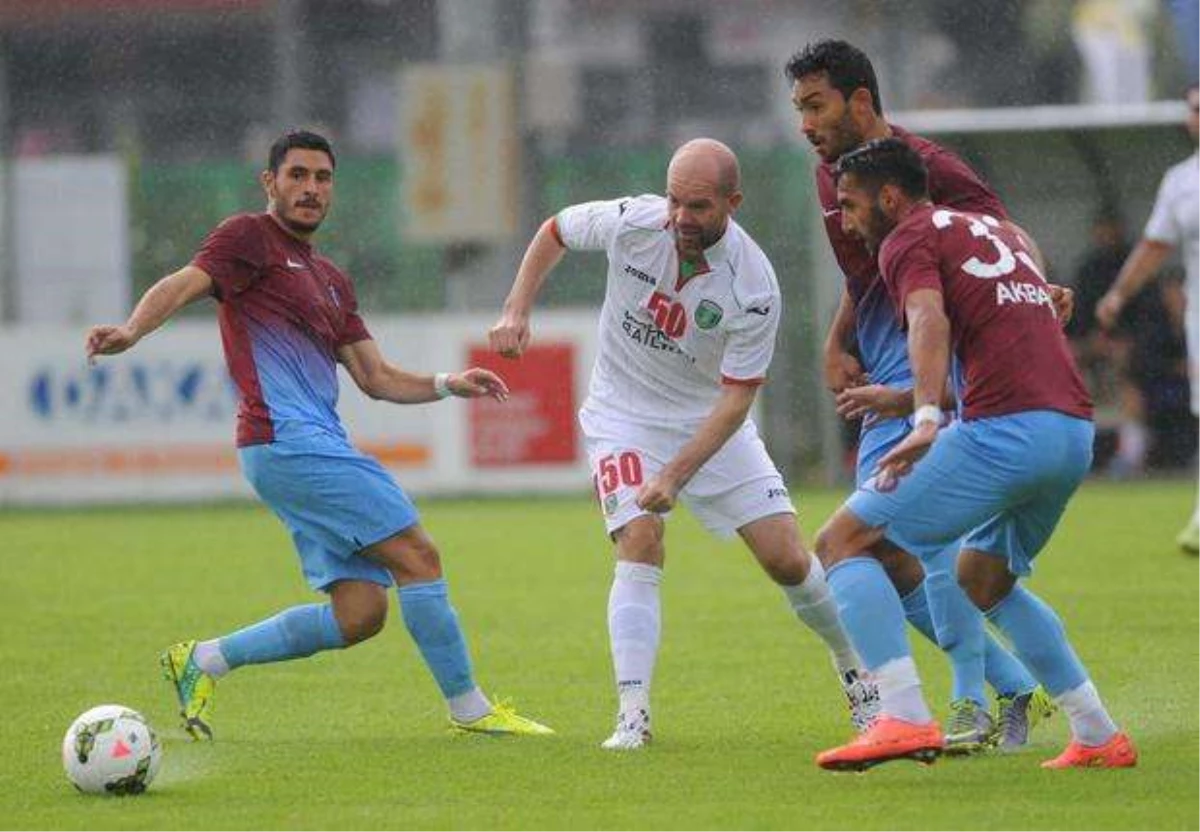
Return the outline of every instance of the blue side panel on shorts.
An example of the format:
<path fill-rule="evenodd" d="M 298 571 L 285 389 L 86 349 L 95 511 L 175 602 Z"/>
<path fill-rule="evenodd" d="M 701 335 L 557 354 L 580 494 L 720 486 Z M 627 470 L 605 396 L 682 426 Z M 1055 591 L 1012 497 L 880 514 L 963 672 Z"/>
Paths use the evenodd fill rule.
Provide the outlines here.
<path fill-rule="evenodd" d="M 315 589 L 324 589 L 337 580 L 366 580 L 389 587 L 394 583 L 388 570 L 358 554 L 363 549 L 415 525 L 420 520 L 412 502 L 383 466 L 339 437 L 321 434 L 290 440 L 239 448 L 239 458 L 246 477 L 264 502 L 277 514 L 291 533 L 308 582 Z"/>
<path fill-rule="evenodd" d="M 907 418 L 896 418 L 877 422 L 864 429 L 860 435 L 856 462 L 855 483 L 856 487 L 862 487 L 865 482 L 870 479 L 879 461 L 887 452 L 904 438 L 912 429 L 911 421 Z"/>

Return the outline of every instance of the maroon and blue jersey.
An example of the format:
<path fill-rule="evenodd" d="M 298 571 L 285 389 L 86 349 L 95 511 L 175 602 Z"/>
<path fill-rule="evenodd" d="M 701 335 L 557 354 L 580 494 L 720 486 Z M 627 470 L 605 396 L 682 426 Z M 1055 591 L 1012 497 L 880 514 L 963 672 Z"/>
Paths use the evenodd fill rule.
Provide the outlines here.
<path fill-rule="evenodd" d="M 962 212 L 934 205 L 923 205 L 910 212 L 885 238 L 879 250 L 880 274 L 895 305 L 897 319 L 903 324 L 906 297 L 915 290 L 930 289 L 940 293 L 950 322 L 953 348 L 963 374 L 961 399 L 964 420 L 1030 411 L 1049 410 L 1084 419 L 1092 418 L 1092 402 L 1072 356 L 1047 285 L 1021 236 L 1009 225 L 984 214 Z"/>
<path fill-rule="evenodd" d="M 877 260 L 860 239 L 843 232 L 836 192 L 835 165 L 820 163 L 815 170 L 816 183 L 826 232 L 838 263 L 845 277 L 845 287 L 855 307 L 857 340 L 864 367 L 874 382 L 899 387 L 911 387 L 911 372 L 908 364 L 906 340 L 897 326 L 887 291 L 880 281 Z M 891 125 L 893 136 L 903 141 L 920 154 L 929 171 L 929 188 L 934 203 L 959 210 L 988 214 L 998 219 L 1007 219 L 1008 215 L 1001 201 L 970 167 L 952 152 L 931 141 Z"/>
<path fill-rule="evenodd" d="M 225 220 L 208 235 L 191 263 L 212 277 L 219 308 L 218 319 L 227 365 L 239 395 L 237 443 L 240 447 L 322 433 L 346 436 L 336 412 L 338 389 L 336 351 L 342 346 L 372 337 L 359 316 L 351 281 L 329 260 L 315 252 L 310 245 L 287 234 L 268 214 L 238 214 Z"/>

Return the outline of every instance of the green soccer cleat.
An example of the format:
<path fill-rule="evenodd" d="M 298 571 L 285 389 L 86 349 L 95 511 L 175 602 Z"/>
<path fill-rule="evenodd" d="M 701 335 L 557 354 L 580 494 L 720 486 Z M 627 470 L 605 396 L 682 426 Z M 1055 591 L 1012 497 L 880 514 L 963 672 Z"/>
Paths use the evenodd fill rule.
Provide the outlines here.
<path fill-rule="evenodd" d="M 216 680 L 201 670 L 194 660 L 196 641 L 190 640 L 173 645 L 161 654 L 160 661 L 165 679 L 173 683 L 181 709 L 180 713 L 185 731 L 195 740 L 213 738 L 211 721 Z"/>
<path fill-rule="evenodd" d="M 945 733 L 944 755 L 960 756 L 978 753 L 989 747 L 994 730 L 992 717 L 987 711 L 972 700 L 964 698 L 951 702 L 950 714 Z"/>
<path fill-rule="evenodd" d="M 1041 685 L 1029 693 L 997 697 L 996 727 L 992 737 L 992 742 L 1000 751 L 1009 752 L 1018 750 L 1026 745 L 1032 729 L 1053 715 L 1059 707 Z"/>
<path fill-rule="evenodd" d="M 499 736 L 510 735 L 550 735 L 555 733 L 553 729 L 518 714 L 508 702 L 493 703 L 491 713 L 473 721 L 463 722 L 450 718 L 450 729 L 457 733 L 475 733 Z"/>
<path fill-rule="evenodd" d="M 1200 554 L 1200 518 L 1194 514 L 1189 524 L 1176 536 L 1176 542 L 1184 552 L 1193 555 Z"/>

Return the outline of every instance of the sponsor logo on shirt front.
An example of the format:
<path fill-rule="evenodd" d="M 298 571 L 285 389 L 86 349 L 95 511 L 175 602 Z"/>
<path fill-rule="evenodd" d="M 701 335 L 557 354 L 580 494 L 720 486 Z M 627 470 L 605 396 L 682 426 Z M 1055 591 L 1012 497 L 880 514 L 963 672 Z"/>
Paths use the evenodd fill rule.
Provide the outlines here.
<path fill-rule="evenodd" d="M 651 349 L 678 354 L 683 353 L 676 343 L 660 329 L 651 322 L 640 320 L 626 309 L 622 323 L 622 330 L 635 342 Z"/>

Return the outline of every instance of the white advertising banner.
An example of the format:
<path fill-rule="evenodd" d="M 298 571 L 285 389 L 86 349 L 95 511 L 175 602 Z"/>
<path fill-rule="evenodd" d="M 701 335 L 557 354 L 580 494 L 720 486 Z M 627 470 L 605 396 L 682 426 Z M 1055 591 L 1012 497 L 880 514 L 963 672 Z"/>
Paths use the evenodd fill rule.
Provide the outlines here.
<path fill-rule="evenodd" d="M 248 496 L 252 493 L 240 475 L 234 444 L 236 397 L 225 367 L 215 320 L 191 319 L 172 323 L 124 355 L 103 358 L 89 368 L 83 356 L 83 331 L 77 328 L 28 326 L 0 328 L 0 505 L 212 499 Z M 514 392 L 508 403 L 451 400 L 410 407 L 368 400 L 343 372 L 339 410 L 353 442 L 392 469 L 400 483 L 414 494 L 582 491 L 588 487 L 588 475 L 575 420 L 594 354 L 595 312 L 547 312 L 538 316 L 535 349 L 521 362 L 504 361 L 486 352 L 486 331 L 495 318 L 481 315 L 368 318 L 367 324 L 386 355 L 401 366 L 422 371 L 460 370 L 473 363 L 495 368 L 508 379 Z"/>

